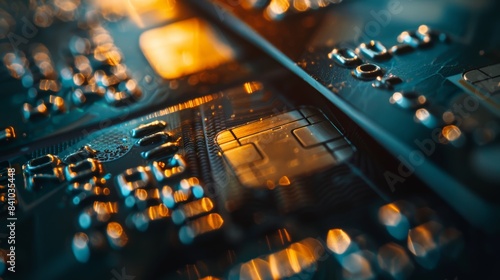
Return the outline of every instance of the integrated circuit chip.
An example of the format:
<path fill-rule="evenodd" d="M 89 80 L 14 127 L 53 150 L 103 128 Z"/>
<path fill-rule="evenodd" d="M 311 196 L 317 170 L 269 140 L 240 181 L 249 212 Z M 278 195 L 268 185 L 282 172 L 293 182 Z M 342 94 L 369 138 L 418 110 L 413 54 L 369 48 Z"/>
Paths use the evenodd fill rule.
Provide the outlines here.
<path fill-rule="evenodd" d="M 217 135 L 216 142 L 221 150 L 225 159 L 232 168 L 242 184 L 248 187 L 256 188 L 270 186 L 290 184 L 293 178 L 310 174 L 332 167 L 349 158 L 353 153 L 354 149 L 348 141 L 336 127 L 318 110 L 310 108 L 296 110 L 226 130 Z"/>

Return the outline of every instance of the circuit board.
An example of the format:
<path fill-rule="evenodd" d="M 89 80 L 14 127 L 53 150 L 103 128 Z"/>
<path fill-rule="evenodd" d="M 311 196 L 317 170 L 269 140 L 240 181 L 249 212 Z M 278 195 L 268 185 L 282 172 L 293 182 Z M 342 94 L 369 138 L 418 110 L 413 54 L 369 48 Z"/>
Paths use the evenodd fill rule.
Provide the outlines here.
<path fill-rule="evenodd" d="M 401 171 L 385 173 L 386 186 L 395 191 L 404 185 L 407 177 L 415 174 L 472 223 L 486 230 L 495 229 L 500 214 L 497 169 L 498 165 L 493 163 L 499 156 L 498 130 L 499 126 L 498 101 L 500 66 L 498 31 L 499 23 L 494 14 L 500 10 L 497 1 L 484 1 L 476 3 L 457 1 L 349 1 L 314 11 L 323 1 L 311 1 L 303 5 L 290 4 L 296 1 L 243 1 L 253 5 L 234 5 L 230 2 L 220 0 L 210 4 L 198 3 L 208 11 L 212 11 L 214 18 L 223 22 L 230 22 L 241 35 L 250 39 L 308 82 L 356 122 L 399 160 Z M 223 17 L 214 12 L 213 5 L 224 9 Z M 273 11 L 276 16 L 269 18 Z"/>
<path fill-rule="evenodd" d="M 331 23 L 349 24 L 341 15 L 379 16 L 383 5 L 365 1 L 242 1 L 241 5 L 207 1 L 84 1 L 0 2 L 0 36 L 2 101 L 0 176 L 0 279 L 12 279 L 440 279 L 491 278 L 498 264 L 498 208 L 495 136 L 472 138 L 449 107 L 477 96 L 486 97 L 471 114 L 471 130 L 493 128 L 497 121 L 495 86 L 498 70 L 494 35 L 473 44 L 462 42 L 447 27 L 462 26 L 459 19 L 431 25 L 405 25 L 396 19 L 368 45 L 343 37 L 331 41 Z M 430 147 L 425 135 L 439 128 L 433 152 L 422 159 L 405 146 L 416 139 L 426 148 Z M 477 46 L 491 40 L 479 58 L 464 53 L 479 53 Z M 404 41 L 382 53 L 397 35 Z M 284 3 L 298 2 L 287 10 L 277 9 Z M 290 47 L 278 53 L 272 44 Z M 484 149 L 477 161 L 465 161 Z M 293 34 L 302 41 L 287 44 Z M 245 25 L 260 22 L 252 31 Z"/>

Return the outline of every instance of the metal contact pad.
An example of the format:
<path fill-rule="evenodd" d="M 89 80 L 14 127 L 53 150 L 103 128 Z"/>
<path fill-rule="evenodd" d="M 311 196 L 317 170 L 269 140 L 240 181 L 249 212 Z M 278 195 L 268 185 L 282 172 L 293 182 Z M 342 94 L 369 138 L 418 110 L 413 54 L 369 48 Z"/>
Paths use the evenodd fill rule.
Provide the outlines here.
<path fill-rule="evenodd" d="M 282 185 L 289 185 L 294 178 L 314 173 L 337 165 L 342 161 L 348 159 L 353 153 L 353 149 L 338 129 L 316 109 L 307 108 L 301 111 L 296 110 L 233 128 L 219 133 L 216 138 L 216 142 L 223 153 L 225 159 L 229 164 L 242 184 L 248 187 L 256 187 Z M 339 157 L 337 151 L 340 150 L 344 151 L 347 147 L 347 153 Z"/>
<path fill-rule="evenodd" d="M 484 67 L 466 71 L 462 74 L 458 74 L 450 77 L 448 79 L 463 90 L 474 97 L 476 97 L 479 102 L 489 108 L 494 113 L 498 115 L 500 114 L 500 64 L 495 64 Z"/>

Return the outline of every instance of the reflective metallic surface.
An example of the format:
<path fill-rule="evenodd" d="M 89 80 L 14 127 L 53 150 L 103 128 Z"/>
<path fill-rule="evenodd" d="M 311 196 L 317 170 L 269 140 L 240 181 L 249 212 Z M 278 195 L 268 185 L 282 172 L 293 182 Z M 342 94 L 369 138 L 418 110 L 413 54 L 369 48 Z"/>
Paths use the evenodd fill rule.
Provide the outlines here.
<path fill-rule="evenodd" d="M 207 68 L 213 68 L 223 63 L 233 60 L 236 54 L 218 34 L 207 23 L 197 18 L 193 18 L 163 27 L 147 31 L 140 36 L 140 45 L 143 52 L 155 71 L 162 77 L 166 79 L 172 79 L 194 73 Z"/>
<path fill-rule="evenodd" d="M 353 279 L 495 279 L 499 263 L 500 167 L 499 81 L 500 69 L 498 1 L 424 0 L 419 1 L 251 0 L 110 0 L 0 1 L 0 279 L 7 279 Z"/>

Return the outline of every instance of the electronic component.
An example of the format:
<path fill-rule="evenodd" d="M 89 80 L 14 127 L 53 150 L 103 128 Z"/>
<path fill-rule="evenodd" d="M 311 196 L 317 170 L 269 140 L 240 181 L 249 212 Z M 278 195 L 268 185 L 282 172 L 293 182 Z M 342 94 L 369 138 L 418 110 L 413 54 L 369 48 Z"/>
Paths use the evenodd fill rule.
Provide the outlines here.
<path fill-rule="evenodd" d="M 222 132 L 217 136 L 216 141 L 223 152 L 224 157 L 232 167 L 243 185 L 254 188 L 281 185 L 289 185 L 291 180 L 299 176 L 315 173 L 334 166 L 349 156 L 336 157 L 335 153 L 340 148 L 353 149 L 338 130 L 317 110 L 308 108 L 305 114 L 300 111 L 293 111 L 234 128 L 230 130 Z"/>
<path fill-rule="evenodd" d="M 496 37 L 498 3 L 489 0 L 476 3 L 428 0 L 397 3 L 393 1 L 240 1 L 239 6 L 224 0 L 151 1 L 45 1 L 0 3 L 0 42 L 0 71 L 3 98 L 0 126 L 0 229 L 0 279 L 270 279 L 361 279 L 492 278 L 498 258 L 498 164 L 494 164 L 498 156 L 498 41 Z"/>

